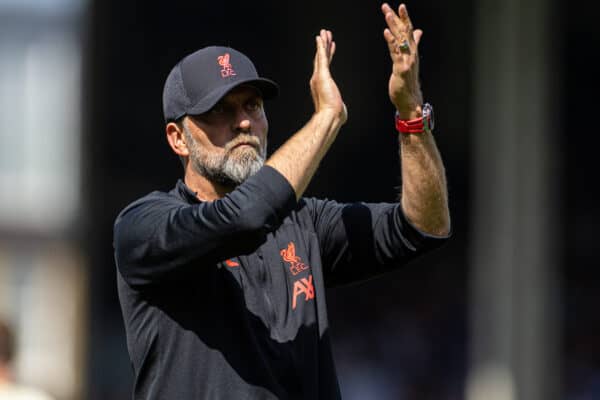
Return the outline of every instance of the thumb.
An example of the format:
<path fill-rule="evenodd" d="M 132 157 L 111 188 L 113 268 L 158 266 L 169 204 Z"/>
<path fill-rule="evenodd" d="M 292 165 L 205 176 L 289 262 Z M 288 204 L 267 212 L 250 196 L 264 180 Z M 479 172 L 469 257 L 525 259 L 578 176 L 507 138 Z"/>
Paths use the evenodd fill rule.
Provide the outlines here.
<path fill-rule="evenodd" d="M 423 31 L 420 29 L 415 29 L 413 32 L 413 37 L 417 45 L 418 45 L 423 34 Z"/>

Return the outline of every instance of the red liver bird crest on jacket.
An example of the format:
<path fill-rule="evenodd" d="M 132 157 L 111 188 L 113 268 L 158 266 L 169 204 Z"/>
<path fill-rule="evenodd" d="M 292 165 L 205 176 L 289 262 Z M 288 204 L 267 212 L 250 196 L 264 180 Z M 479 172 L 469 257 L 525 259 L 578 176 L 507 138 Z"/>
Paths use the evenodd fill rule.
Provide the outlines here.
<path fill-rule="evenodd" d="M 290 242 L 287 248 L 280 251 L 280 254 L 284 261 L 290 263 L 290 272 L 294 275 L 296 275 L 302 271 L 307 269 L 310 267 L 303 263 L 300 257 L 296 255 L 295 243 Z"/>

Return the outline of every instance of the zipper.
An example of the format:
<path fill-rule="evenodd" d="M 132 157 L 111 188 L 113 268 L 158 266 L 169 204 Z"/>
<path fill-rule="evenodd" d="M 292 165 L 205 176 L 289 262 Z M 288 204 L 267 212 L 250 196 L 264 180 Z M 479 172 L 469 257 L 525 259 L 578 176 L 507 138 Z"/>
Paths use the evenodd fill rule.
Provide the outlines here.
<path fill-rule="evenodd" d="M 262 251 L 263 250 L 259 248 L 256 253 L 259 259 L 260 269 L 260 275 L 261 289 L 264 298 L 266 311 L 266 316 L 268 319 L 271 327 L 273 327 L 276 321 L 276 314 L 272 299 L 269 293 L 270 288 L 267 284 L 267 270 Z"/>

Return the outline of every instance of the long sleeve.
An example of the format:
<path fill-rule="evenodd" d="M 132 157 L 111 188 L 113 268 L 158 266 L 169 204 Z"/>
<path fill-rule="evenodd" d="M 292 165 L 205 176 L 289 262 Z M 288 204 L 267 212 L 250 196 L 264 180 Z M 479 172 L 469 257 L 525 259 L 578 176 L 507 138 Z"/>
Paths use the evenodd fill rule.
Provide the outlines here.
<path fill-rule="evenodd" d="M 208 263 L 215 263 L 254 247 L 262 241 L 267 233 L 275 229 L 296 205 L 295 193 L 285 178 L 272 168 L 265 166 L 260 171 L 223 198 L 212 202 L 188 202 L 171 194 L 154 192 L 125 208 L 116 219 L 114 229 L 114 245 L 117 267 L 127 283 L 133 286 L 142 286 L 185 277 L 185 271 L 191 268 L 198 268 Z"/>
<path fill-rule="evenodd" d="M 367 279 L 399 267 L 422 253 L 442 245 L 449 236 L 434 236 L 422 232 L 409 223 L 403 213 L 400 204 L 380 203 L 375 204 L 361 203 L 341 204 L 334 201 L 306 199 L 312 214 L 315 230 L 319 240 L 323 260 L 324 278 L 327 286 L 334 286 Z"/>

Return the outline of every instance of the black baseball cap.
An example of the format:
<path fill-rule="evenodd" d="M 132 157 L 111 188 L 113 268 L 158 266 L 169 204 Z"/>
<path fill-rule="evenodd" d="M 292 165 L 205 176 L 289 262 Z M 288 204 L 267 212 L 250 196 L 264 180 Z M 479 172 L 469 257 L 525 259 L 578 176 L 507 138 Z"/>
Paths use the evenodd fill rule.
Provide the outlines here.
<path fill-rule="evenodd" d="M 255 67 L 249 58 L 240 52 L 230 47 L 211 46 L 200 49 L 186 56 L 176 64 L 167 77 L 163 92 L 163 110 L 165 122 L 175 121 L 186 115 L 198 115 L 210 110 L 218 101 L 232 89 L 241 84 L 248 84 L 257 88 L 265 100 L 275 97 L 279 91 L 278 85 L 273 81 L 265 78 L 259 77 Z"/>

